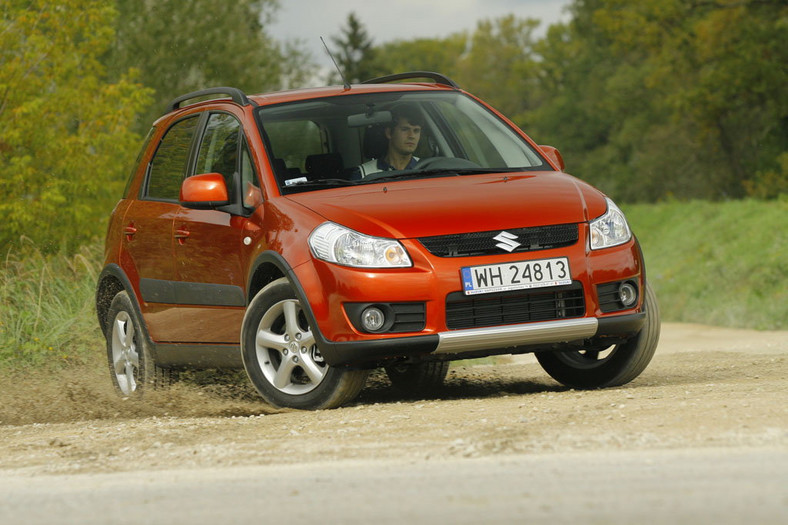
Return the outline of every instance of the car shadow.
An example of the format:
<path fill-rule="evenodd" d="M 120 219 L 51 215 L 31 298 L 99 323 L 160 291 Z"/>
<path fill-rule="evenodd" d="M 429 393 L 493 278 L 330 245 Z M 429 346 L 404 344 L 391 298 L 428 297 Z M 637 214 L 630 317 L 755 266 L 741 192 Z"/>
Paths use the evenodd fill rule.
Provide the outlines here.
<path fill-rule="evenodd" d="M 443 384 L 428 391 L 416 393 L 408 392 L 393 386 L 383 371 L 376 371 L 371 374 L 365 387 L 353 403 L 355 405 L 362 405 L 379 403 L 384 404 L 406 401 L 427 400 L 450 400 L 494 398 L 510 395 L 522 395 L 569 391 L 566 387 L 553 383 L 548 378 L 544 381 L 518 378 L 514 377 L 503 377 L 483 375 L 476 376 L 472 373 L 459 374 L 450 372 L 446 380 Z"/>

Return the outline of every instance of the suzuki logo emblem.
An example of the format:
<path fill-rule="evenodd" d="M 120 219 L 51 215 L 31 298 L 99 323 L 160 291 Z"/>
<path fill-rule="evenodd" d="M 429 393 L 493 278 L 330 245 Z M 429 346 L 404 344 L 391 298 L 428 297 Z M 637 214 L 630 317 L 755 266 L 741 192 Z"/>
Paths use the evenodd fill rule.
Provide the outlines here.
<path fill-rule="evenodd" d="M 509 252 L 511 252 L 522 244 L 516 241 L 517 236 L 505 231 L 502 231 L 495 237 L 493 239 L 500 242 L 495 246 Z"/>

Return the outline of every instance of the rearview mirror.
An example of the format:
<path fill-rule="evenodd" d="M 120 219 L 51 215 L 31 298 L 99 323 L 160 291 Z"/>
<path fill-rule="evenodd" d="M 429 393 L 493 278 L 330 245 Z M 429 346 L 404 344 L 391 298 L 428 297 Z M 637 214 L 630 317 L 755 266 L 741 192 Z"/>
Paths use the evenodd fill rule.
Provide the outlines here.
<path fill-rule="evenodd" d="M 352 128 L 383 124 L 390 124 L 392 120 L 392 115 L 390 111 L 375 111 L 362 114 L 349 115 L 347 119 L 348 126 Z"/>
<path fill-rule="evenodd" d="M 547 145 L 540 145 L 539 147 L 544 154 L 558 167 L 564 172 L 566 167 L 560 151 L 554 147 Z"/>
<path fill-rule="evenodd" d="M 180 196 L 180 202 L 184 207 L 209 209 L 229 204 L 228 191 L 224 177 L 218 173 L 207 173 L 190 177 L 184 180 L 181 187 Z"/>

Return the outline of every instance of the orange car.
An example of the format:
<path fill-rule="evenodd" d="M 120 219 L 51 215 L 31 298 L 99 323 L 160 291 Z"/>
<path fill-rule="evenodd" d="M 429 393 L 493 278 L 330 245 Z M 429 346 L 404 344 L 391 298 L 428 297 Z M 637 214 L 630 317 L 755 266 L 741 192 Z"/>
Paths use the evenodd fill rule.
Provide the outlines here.
<path fill-rule="evenodd" d="M 352 400 L 363 387 L 369 370 L 383 366 L 394 385 L 413 392 L 441 385 L 451 360 L 502 354 L 533 352 L 544 369 L 559 382 L 577 389 L 621 385 L 637 377 L 649 363 L 659 339 L 658 303 L 647 283 L 642 254 L 622 212 L 603 193 L 563 172 L 563 161 L 555 148 L 539 146 L 502 115 L 440 74 L 418 72 L 375 79 L 361 84 L 248 96 L 233 87 L 208 89 L 176 98 L 150 131 L 123 196 L 112 213 L 96 298 L 99 322 L 105 334 L 112 381 L 124 396 L 167 382 L 174 369 L 243 366 L 260 395 L 271 405 L 307 409 L 335 407 Z"/>

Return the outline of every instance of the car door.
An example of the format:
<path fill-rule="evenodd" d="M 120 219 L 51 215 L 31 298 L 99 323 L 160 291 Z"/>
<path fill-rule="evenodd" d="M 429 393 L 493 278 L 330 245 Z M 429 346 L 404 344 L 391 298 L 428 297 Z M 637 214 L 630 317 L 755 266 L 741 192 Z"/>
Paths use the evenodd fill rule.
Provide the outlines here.
<path fill-rule="evenodd" d="M 197 154 L 193 174 L 219 173 L 224 177 L 233 205 L 219 209 L 198 209 L 180 208 L 174 224 L 176 272 L 181 299 L 182 332 L 178 335 L 181 341 L 200 343 L 238 343 L 245 305 L 246 274 L 242 262 L 246 247 L 243 243 L 246 220 L 239 187 L 251 168 L 240 122 L 231 113 L 213 112 L 207 119 Z"/>
<path fill-rule="evenodd" d="M 131 276 L 133 282 L 138 282 L 141 308 L 152 340 L 160 342 L 175 341 L 175 328 L 179 325 L 178 312 L 174 305 L 176 299 L 172 283 L 176 280 L 173 231 L 174 221 L 180 210 L 179 199 L 180 186 L 186 172 L 194 133 L 198 128 L 199 116 L 192 116 L 175 122 L 164 134 L 147 168 L 147 175 L 138 197 L 131 202 L 124 216 L 124 252 L 131 260 L 129 267 L 135 269 L 137 276 Z"/>

